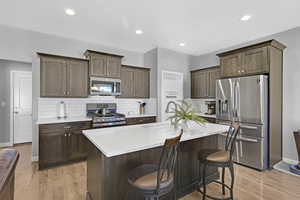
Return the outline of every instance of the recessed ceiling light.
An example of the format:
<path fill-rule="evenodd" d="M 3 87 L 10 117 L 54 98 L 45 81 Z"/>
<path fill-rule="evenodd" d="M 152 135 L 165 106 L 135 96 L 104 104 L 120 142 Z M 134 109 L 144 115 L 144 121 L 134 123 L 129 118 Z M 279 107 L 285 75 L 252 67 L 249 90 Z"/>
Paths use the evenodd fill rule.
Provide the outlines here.
<path fill-rule="evenodd" d="M 73 16 L 77 13 L 72 9 L 69 8 L 65 10 L 65 13 L 70 16 Z"/>
<path fill-rule="evenodd" d="M 139 35 L 143 34 L 143 31 L 139 29 L 137 31 L 136 29 L 136 34 Z"/>
<path fill-rule="evenodd" d="M 252 16 L 248 14 L 243 16 L 242 15 L 241 21 L 247 21 L 251 19 L 252 17 Z"/>
<path fill-rule="evenodd" d="M 183 47 L 183 46 L 187 45 L 183 42 L 178 44 L 180 45 L 179 46 Z"/>

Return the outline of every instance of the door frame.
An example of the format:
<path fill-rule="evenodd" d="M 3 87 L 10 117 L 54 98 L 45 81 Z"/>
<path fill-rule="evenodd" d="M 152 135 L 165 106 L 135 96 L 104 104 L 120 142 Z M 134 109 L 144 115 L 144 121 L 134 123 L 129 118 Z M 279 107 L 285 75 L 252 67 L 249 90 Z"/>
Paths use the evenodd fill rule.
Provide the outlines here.
<path fill-rule="evenodd" d="M 161 73 L 161 89 L 160 94 L 161 96 L 160 105 L 161 103 L 160 108 L 161 108 L 159 112 L 160 118 L 159 120 L 162 121 L 163 116 L 165 108 L 162 107 L 164 103 L 164 89 L 162 88 L 165 88 L 165 84 L 163 78 L 165 73 L 174 74 L 180 76 L 181 76 L 182 80 L 182 100 L 184 100 L 184 74 L 183 72 L 173 71 L 166 70 L 162 70 Z"/>
<path fill-rule="evenodd" d="M 19 73 L 25 74 L 27 75 L 31 75 L 32 77 L 32 71 L 24 71 L 14 70 L 10 72 L 10 135 L 9 146 L 13 146 L 14 144 L 14 114 L 13 116 L 14 104 L 13 106 L 14 102 L 14 74 Z M 33 101 L 32 102 L 33 104 Z"/>

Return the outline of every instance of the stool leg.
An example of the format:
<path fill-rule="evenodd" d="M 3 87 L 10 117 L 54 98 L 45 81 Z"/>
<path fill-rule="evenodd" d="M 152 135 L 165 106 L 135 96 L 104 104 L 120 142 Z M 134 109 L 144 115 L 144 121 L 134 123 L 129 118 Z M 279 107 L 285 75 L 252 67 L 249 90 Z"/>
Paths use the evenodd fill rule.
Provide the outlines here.
<path fill-rule="evenodd" d="M 206 166 L 208 165 L 204 164 L 203 165 L 202 177 L 203 191 L 203 195 L 202 193 L 203 197 L 202 200 L 205 200 L 206 198 L 206 183 L 205 185 L 206 179 Z"/>
<path fill-rule="evenodd" d="M 230 193 L 231 200 L 233 200 L 233 190 L 235 178 L 234 175 L 234 167 L 232 162 L 230 165 L 231 180 L 231 184 Z"/>
<path fill-rule="evenodd" d="M 225 167 L 222 167 L 222 194 L 225 195 Z"/>

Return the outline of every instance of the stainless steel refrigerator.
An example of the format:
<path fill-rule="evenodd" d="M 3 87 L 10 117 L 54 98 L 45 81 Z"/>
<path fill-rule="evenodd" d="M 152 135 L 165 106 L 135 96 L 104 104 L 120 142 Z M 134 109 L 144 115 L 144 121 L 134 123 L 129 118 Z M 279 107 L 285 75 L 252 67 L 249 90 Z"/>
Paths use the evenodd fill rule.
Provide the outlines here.
<path fill-rule="evenodd" d="M 269 168 L 268 135 L 268 76 L 259 75 L 257 76 L 252 76 L 236 78 L 222 79 L 216 81 L 216 114 L 218 123 L 224 124 L 228 124 L 234 121 L 239 122 L 241 126 L 240 133 L 237 139 L 236 146 L 236 150 L 234 156 L 234 161 L 243 165 L 262 170 Z M 225 141 L 225 136 L 220 138 L 221 147 Z"/>

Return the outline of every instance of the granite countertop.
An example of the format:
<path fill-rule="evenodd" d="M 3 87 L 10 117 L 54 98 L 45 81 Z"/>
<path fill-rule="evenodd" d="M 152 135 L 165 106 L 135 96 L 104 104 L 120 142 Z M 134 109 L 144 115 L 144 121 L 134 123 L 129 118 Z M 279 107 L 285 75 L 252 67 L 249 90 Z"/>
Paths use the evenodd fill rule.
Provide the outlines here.
<path fill-rule="evenodd" d="M 133 118 L 148 117 L 155 117 L 158 115 L 156 114 L 130 114 L 126 115 L 126 118 Z"/>
<path fill-rule="evenodd" d="M 198 113 L 196 114 L 202 117 L 212 118 L 216 118 L 216 114 L 212 115 L 207 114 L 203 113 Z"/>
<path fill-rule="evenodd" d="M 91 121 L 92 119 L 92 118 L 85 116 L 78 116 L 76 117 L 70 117 L 58 119 L 59 118 L 41 118 L 37 120 L 36 124 L 47 124 L 64 123 L 70 122 L 85 121 Z"/>
<path fill-rule="evenodd" d="M 139 151 L 156 147 L 163 146 L 165 139 L 177 136 L 179 132 L 174 130 L 171 126 L 169 122 L 161 122 L 155 123 L 148 124 L 118 127 L 114 127 L 102 129 L 83 130 L 83 134 L 107 157 L 111 157 L 133 152 Z M 228 126 L 210 123 L 206 123 L 202 126 L 192 122 L 189 125 L 189 130 L 184 133 L 182 137 L 181 141 L 185 141 L 209 136 L 223 133 L 228 130 Z M 121 142 L 115 142 L 117 141 L 123 141 Z"/>

